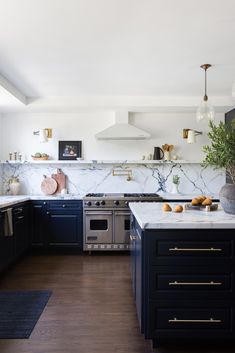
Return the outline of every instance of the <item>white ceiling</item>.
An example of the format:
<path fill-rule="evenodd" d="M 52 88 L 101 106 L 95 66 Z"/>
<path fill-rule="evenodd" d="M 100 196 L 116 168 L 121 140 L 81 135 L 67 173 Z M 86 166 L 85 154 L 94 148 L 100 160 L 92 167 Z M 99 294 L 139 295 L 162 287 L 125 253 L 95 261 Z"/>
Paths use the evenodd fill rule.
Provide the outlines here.
<path fill-rule="evenodd" d="M 215 1 L 211 0 L 63 0 L 0 0 L 0 73 L 12 83 L 25 95 L 30 97 L 69 96 L 129 95 L 134 96 L 202 96 L 204 81 L 203 71 L 199 66 L 207 62 L 214 65 L 208 72 L 208 95 L 230 97 L 232 84 L 235 77 L 235 0 Z"/>

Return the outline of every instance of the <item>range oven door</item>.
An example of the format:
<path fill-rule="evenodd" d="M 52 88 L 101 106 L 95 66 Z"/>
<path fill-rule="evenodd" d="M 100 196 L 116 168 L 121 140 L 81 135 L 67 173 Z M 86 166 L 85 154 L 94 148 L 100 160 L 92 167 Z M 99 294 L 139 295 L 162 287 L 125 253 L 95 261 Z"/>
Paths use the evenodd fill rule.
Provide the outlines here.
<path fill-rule="evenodd" d="M 111 211 L 107 211 L 103 210 L 105 211 L 85 211 L 85 239 L 86 243 L 95 244 L 99 244 L 112 243 L 113 241 L 113 212 Z"/>
<path fill-rule="evenodd" d="M 130 242 L 130 212 L 128 211 L 114 211 L 114 242 L 117 244 L 129 244 Z"/>

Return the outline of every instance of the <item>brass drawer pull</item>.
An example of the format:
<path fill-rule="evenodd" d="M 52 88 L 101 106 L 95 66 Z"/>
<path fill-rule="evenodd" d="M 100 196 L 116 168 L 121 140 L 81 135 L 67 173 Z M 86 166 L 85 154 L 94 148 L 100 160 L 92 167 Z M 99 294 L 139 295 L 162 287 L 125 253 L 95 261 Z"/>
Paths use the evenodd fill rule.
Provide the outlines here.
<path fill-rule="evenodd" d="M 217 319 L 212 319 L 214 318 L 206 319 L 179 319 L 175 318 L 173 319 L 169 319 L 168 322 L 171 323 L 221 323 L 222 321 L 223 320 Z"/>
<path fill-rule="evenodd" d="M 194 252 L 192 251 L 198 252 L 202 251 L 213 252 L 219 252 L 223 250 L 220 248 L 212 248 L 214 247 L 208 248 L 181 248 L 175 247 L 173 248 L 169 248 L 169 251 L 178 252 L 178 251 L 185 252 Z"/>
<path fill-rule="evenodd" d="M 179 286 L 196 285 L 201 285 L 214 286 L 218 286 L 222 285 L 222 282 L 216 282 L 212 281 L 208 282 L 181 282 L 175 281 L 173 282 L 169 282 L 169 285 L 174 286 Z"/>
<path fill-rule="evenodd" d="M 136 240 L 136 236 L 132 235 L 130 235 L 130 239 L 131 241 Z"/>

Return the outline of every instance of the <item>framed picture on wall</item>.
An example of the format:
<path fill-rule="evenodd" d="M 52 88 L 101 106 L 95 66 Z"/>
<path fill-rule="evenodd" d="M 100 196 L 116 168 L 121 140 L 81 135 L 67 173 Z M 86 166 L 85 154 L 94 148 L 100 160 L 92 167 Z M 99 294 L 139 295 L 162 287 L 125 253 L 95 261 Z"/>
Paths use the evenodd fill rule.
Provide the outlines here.
<path fill-rule="evenodd" d="M 59 141 L 59 160 L 76 160 L 77 158 L 81 158 L 82 146 L 82 142 L 80 141 Z"/>

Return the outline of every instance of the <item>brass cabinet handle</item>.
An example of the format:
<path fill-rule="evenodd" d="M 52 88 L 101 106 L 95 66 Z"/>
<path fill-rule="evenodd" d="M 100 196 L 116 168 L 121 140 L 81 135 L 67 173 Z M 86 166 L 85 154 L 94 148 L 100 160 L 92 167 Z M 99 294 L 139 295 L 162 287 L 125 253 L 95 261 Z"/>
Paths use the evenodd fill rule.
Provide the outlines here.
<path fill-rule="evenodd" d="M 169 282 L 169 285 L 174 286 L 179 286 L 196 285 L 201 285 L 214 286 L 218 286 L 222 285 L 222 282 L 216 282 L 212 281 L 208 282 L 181 282 L 175 281 L 173 282 Z"/>
<path fill-rule="evenodd" d="M 175 318 L 173 319 L 169 319 L 168 322 L 171 323 L 221 323 L 222 321 L 223 320 L 217 319 L 212 319 L 214 318 L 206 319 L 179 319 Z"/>
<path fill-rule="evenodd" d="M 193 251 L 198 252 L 202 251 L 213 252 L 219 252 L 223 250 L 220 248 L 212 248 L 214 247 L 208 248 L 181 248 L 175 247 L 173 248 L 169 248 L 169 251 L 178 252 L 178 251 L 185 252 L 191 252 Z"/>
<path fill-rule="evenodd" d="M 130 235 L 130 240 L 136 240 L 136 236 L 132 235 Z"/>
<path fill-rule="evenodd" d="M 23 216 L 19 216 L 18 215 L 17 220 L 23 219 L 25 217 Z"/>

